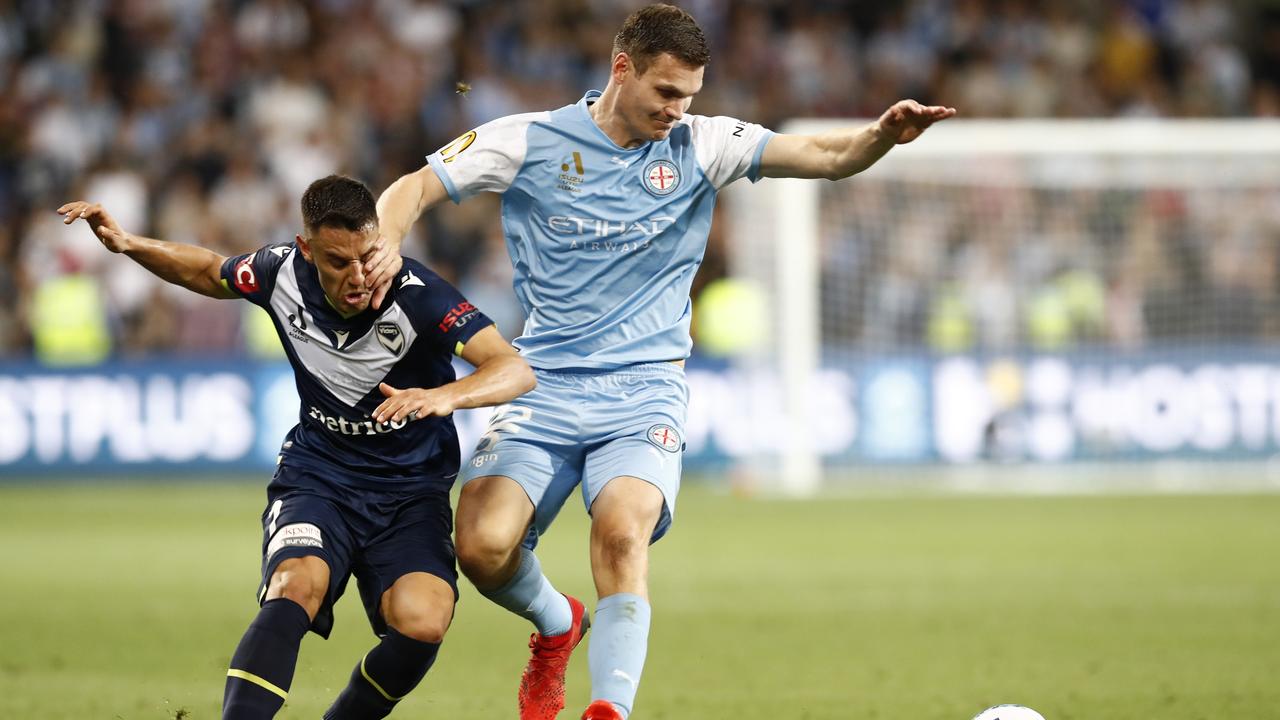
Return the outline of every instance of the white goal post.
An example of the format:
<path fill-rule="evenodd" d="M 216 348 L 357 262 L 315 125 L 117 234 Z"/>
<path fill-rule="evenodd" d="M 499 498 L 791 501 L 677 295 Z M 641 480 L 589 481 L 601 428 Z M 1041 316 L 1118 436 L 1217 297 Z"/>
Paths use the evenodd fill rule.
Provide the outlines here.
<path fill-rule="evenodd" d="M 1280 122 L 1261 120 L 1117 120 L 1017 121 L 949 120 L 890 153 L 862 175 L 836 183 L 793 179 L 735 183 L 726 192 L 730 276 L 763 292 L 771 335 L 765 345 L 745 348 L 731 359 L 740 368 L 777 384 L 776 417 L 761 418 L 787 439 L 747 462 L 764 481 L 786 494 L 809 495 L 823 484 L 824 469 L 1015 464 L 1139 464 L 1169 459 L 1257 461 L 1280 452 L 1280 324 L 1268 315 L 1280 311 L 1280 270 L 1249 266 L 1280 263 Z M 820 410 L 830 387 L 824 372 L 851 377 L 849 405 L 857 420 L 843 438 L 826 437 Z M 1184 416 L 1163 397 L 1187 395 L 1179 387 L 1151 380 L 1151 401 L 1131 398 L 1167 365 L 1195 390 Z M 867 120 L 796 120 L 781 132 L 809 133 L 864 124 Z M 1229 405 L 1227 420 L 1207 420 L 1219 405 Z M 1255 408 L 1247 398 L 1255 390 L 1268 400 Z"/>

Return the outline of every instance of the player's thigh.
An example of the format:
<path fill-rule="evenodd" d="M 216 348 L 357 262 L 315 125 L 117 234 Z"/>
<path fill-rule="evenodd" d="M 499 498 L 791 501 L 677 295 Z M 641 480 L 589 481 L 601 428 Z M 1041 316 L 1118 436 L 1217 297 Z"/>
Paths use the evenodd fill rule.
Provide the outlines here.
<path fill-rule="evenodd" d="M 487 476 L 476 478 L 467 483 L 460 492 L 456 517 L 456 531 L 460 556 L 501 554 L 514 549 L 523 541 L 534 516 L 535 506 L 523 486 L 513 479 L 505 476 Z"/>
<path fill-rule="evenodd" d="M 422 642 L 440 643 L 452 622 L 455 603 L 454 589 L 443 579 L 425 572 L 413 572 L 399 577 L 383 595 L 381 601 L 381 613 L 387 624 L 402 634 Z"/>
<path fill-rule="evenodd" d="M 306 572 L 305 577 L 314 583 L 320 577 L 317 562 L 325 567 L 323 595 L 313 619 L 313 630 L 325 637 L 332 626 L 332 606 L 343 591 L 350 569 L 355 543 L 339 503 L 316 487 L 309 489 L 306 473 L 280 467 L 268 490 L 268 504 L 263 514 L 262 571 L 258 595 L 260 603 L 273 598 L 273 585 L 283 580 L 300 580 L 303 576 L 292 574 L 296 571 Z M 284 596 L 278 589 L 275 596 Z"/>
<path fill-rule="evenodd" d="M 681 370 L 658 367 L 654 376 L 632 377 L 625 390 L 629 402 L 600 403 L 595 410 L 598 426 L 613 428 L 603 441 L 586 454 L 583 472 L 583 499 L 594 520 L 604 507 L 599 504 L 603 495 L 610 506 L 614 504 L 605 493 L 606 489 L 625 500 L 618 509 L 610 507 L 610 517 L 623 512 L 633 516 L 632 521 L 643 521 L 658 508 L 651 539 L 655 541 L 665 534 L 673 520 L 681 480 L 687 393 Z M 639 485 L 634 481 L 642 481 L 653 489 Z M 615 479 L 631 479 L 625 482 L 615 483 Z"/>
<path fill-rule="evenodd" d="M 312 555 L 284 559 L 276 565 L 268 581 L 264 601 L 286 598 L 300 604 L 313 619 L 323 603 L 328 591 L 331 573 L 328 563 L 320 557 Z"/>
<path fill-rule="evenodd" d="M 470 459 L 464 464 L 460 473 L 464 494 L 476 480 L 497 477 L 508 478 L 522 489 L 533 509 L 533 522 L 514 523 L 530 527 L 525 537 L 526 546 L 532 548 L 557 515 L 564 502 L 581 481 L 581 469 L 585 445 L 579 429 L 581 422 L 578 413 L 582 405 L 581 382 L 577 376 L 538 371 L 538 386 L 515 402 L 496 408 L 488 426 Z M 468 532 L 479 527 L 468 510 L 466 522 L 459 520 L 459 527 Z M 514 508 L 516 496 L 506 488 L 501 494 Z M 480 494 L 489 494 L 487 487 Z M 464 510 L 460 500 L 460 512 Z"/>
<path fill-rule="evenodd" d="M 594 560 L 625 562 L 627 557 L 644 551 L 664 516 L 666 501 L 661 491 L 652 482 L 629 476 L 612 478 L 597 495 L 591 506 L 591 554 Z"/>
<path fill-rule="evenodd" d="M 382 530 L 366 543 L 352 569 L 358 583 L 361 597 L 372 627 L 378 633 L 384 632 L 388 619 L 384 614 L 385 596 L 402 578 L 416 574 L 431 576 L 448 588 L 447 602 L 437 603 L 435 618 L 450 617 L 457 594 L 457 577 L 455 550 L 452 538 L 453 520 L 448 493 L 442 490 L 423 493 L 402 499 Z M 448 625 L 444 622 L 440 632 Z M 407 581 L 415 586 L 417 581 Z"/>

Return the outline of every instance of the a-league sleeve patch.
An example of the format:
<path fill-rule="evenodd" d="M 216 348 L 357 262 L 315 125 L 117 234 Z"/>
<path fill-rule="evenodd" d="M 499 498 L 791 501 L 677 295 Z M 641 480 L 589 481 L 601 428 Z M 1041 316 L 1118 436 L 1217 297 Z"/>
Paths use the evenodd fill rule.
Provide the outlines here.
<path fill-rule="evenodd" d="M 441 148 L 438 152 L 444 163 L 450 163 L 454 161 L 457 155 L 466 150 L 474 142 L 477 137 L 477 130 L 471 130 L 455 139 L 448 144 Z"/>

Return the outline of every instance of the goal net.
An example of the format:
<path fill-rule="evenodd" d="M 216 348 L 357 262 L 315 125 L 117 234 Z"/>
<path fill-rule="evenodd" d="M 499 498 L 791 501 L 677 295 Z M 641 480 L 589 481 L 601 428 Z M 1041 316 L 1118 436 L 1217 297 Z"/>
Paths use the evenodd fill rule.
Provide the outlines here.
<path fill-rule="evenodd" d="M 695 320 L 713 352 L 725 356 L 742 380 L 742 411 L 761 432 L 735 462 L 788 492 L 806 494 L 835 477 L 908 478 L 942 469 L 980 483 L 1003 477 L 1016 484 L 1089 481 L 1147 487 L 1167 481 L 1170 466 L 1212 468 L 1195 476 L 1211 487 L 1276 483 L 1264 462 L 1280 455 L 1280 123 L 1261 121 L 951 121 L 896 149 L 863 174 L 843 181 L 777 180 L 735 184 L 727 192 L 730 301 L 742 312 L 710 311 Z M 866 121 L 791 123 L 783 132 L 812 133 Z M 764 333 L 725 332 L 725 318 L 767 329 Z"/>

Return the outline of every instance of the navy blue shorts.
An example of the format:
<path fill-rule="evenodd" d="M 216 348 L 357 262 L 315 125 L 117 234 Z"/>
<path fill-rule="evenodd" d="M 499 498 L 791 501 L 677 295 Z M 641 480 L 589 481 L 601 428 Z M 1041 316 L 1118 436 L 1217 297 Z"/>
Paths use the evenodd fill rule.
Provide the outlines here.
<path fill-rule="evenodd" d="M 310 629 L 327 639 L 333 625 L 333 605 L 344 592 L 348 579 L 354 574 L 373 631 L 381 636 L 387 627 L 380 610 L 382 596 L 400 577 L 413 572 L 424 572 L 448 582 L 457 599 L 456 555 L 452 539 L 452 510 L 447 490 L 413 491 L 378 491 L 339 485 L 312 469 L 280 465 L 267 490 L 268 502 L 262 517 L 264 531 L 262 577 L 258 598 L 263 602 L 271 576 L 283 560 L 311 555 L 323 559 L 330 568 L 329 591 Z"/>

